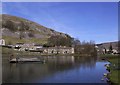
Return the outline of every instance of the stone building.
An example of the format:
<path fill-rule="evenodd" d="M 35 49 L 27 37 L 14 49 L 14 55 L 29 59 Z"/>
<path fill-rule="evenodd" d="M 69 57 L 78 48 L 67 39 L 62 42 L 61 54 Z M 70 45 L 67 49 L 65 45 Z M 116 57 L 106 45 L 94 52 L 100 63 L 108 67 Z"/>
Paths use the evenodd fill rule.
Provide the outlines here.
<path fill-rule="evenodd" d="M 74 52 L 74 48 L 72 47 L 44 47 L 40 48 L 38 50 L 38 48 L 33 51 L 35 52 L 39 52 L 45 54 L 73 54 Z"/>
<path fill-rule="evenodd" d="M 37 53 L 39 50 L 40 53 L 47 54 L 73 54 L 74 52 L 74 48 L 72 47 L 45 47 L 37 49 L 36 48 Z"/>
<path fill-rule="evenodd" d="M 73 54 L 74 52 L 74 48 L 72 47 L 50 47 L 45 50 L 48 54 Z"/>
<path fill-rule="evenodd" d="M 72 47 L 61 46 L 51 47 L 44 47 L 41 45 L 36 45 L 30 44 L 32 45 L 28 44 L 30 45 L 24 44 L 23 43 L 23 47 L 22 45 L 20 49 L 22 51 L 26 51 L 27 48 L 27 51 L 33 52 L 37 52 L 45 54 L 74 54 L 74 48 Z"/>

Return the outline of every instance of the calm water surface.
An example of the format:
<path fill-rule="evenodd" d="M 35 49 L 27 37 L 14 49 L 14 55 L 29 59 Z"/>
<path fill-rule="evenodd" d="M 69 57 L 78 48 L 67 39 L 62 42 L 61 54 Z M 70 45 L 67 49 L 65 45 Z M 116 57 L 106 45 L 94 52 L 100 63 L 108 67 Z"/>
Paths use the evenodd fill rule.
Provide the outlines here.
<path fill-rule="evenodd" d="M 105 73 L 107 72 L 104 66 L 104 65 L 108 63 L 108 62 L 97 60 L 97 58 L 95 57 L 83 57 L 65 56 L 52 56 L 44 57 L 46 61 L 46 63 L 44 64 L 36 62 L 37 63 L 17 63 L 11 64 L 9 63 L 7 58 L 3 56 L 3 83 L 106 83 L 106 81 L 101 81 L 102 76 L 103 78 L 103 73 Z"/>

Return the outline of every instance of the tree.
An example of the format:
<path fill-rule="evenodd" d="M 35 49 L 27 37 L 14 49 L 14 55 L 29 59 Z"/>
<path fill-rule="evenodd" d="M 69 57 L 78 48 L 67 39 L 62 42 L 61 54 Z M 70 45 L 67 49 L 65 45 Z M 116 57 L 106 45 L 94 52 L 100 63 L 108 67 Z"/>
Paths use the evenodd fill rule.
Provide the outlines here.
<path fill-rule="evenodd" d="M 6 23 L 2 25 L 12 31 L 16 31 L 16 29 L 14 24 L 11 20 L 7 20 L 9 21 L 6 21 Z"/>
<path fill-rule="evenodd" d="M 109 49 L 109 50 L 112 54 L 113 47 L 112 49 L 112 44 L 110 44 Z"/>
<path fill-rule="evenodd" d="M 72 46 L 72 38 L 62 36 L 58 35 L 54 35 L 56 36 L 51 36 L 48 40 L 48 45 L 51 46 L 68 46 L 68 47 Z"/>
<path fill-rule="evenodd" d="M 74 45 L 75 53 L 78 54 L 88 54 L 86 55 L 96 56 L 97 55 L 97 51 L 95 47 L 95 42 L 93 41 L 88 42 L 84 41 L 81 43 L 79 43 L 81 42 L 77 39 L 78 40 L 74 39 Z"/>
<path fill-rule="evenodd" d="M 23 32 L 21 31 L 20 30 L 19 38 L 22 39 L 25 37 Z"/>
<path fill-rule="evenodd" d="M 34 34 L 31 32 L 29 32 L 28 35 L 30 37 L 34 37 Z"/>
<path fill-rule="evenodd" d="M 81 43 L 79 39 L 75 39 L 74 37 L 73 42 L 74 47 L 76 45 L 80 45 Z"/>
<path fill-rule="evenodd" d="M 23 32 L 29 29 L 29 25 L 28 27 L 24 22 L 21 21 L 21 22 L 18 27 L 19 35 L 20 40 L 21 39 L 25 37 Z"/>
<path fill-rule="evenodd" d="M 105 55 L 107 52 L 106 48 L 104 46 L 104 49 L 105 53 L 104 51 Z"/>

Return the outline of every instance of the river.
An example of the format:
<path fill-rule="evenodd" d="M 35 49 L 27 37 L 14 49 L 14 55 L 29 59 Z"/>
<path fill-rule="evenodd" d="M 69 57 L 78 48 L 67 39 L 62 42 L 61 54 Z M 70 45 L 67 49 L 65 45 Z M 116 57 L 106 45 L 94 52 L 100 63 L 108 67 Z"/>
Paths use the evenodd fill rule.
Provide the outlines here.
<path fill-rule="evenodd" d="M 101 80 L 103 76 L 104 75 L 102 74 L 107 72 L 104 66 L 104 65 L 108 63 L 108 62 L 96 59 L 98 58 L 96 57 L 83 57 L 65 56 L 47 56 L 43 58 L 46 60 L 46 63 L 33 62 L 21 63 L 9 63 L 7 58 L 3 56 L 4 57 L 3 60 L 2 71 L 3 69 L 3 83 L 107 83 L 104 79 L 104 81 Z"/>

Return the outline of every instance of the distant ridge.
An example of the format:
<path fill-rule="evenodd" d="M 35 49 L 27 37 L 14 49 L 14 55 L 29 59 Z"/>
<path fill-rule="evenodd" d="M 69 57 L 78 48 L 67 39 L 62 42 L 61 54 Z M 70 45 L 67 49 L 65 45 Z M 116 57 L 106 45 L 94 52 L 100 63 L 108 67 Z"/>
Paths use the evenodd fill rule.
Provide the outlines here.
<path fill-rule="evenodd" d="M 119 50 L 117 49 L 119 48 L 118 41 L 113 41 L 115 42 L 106 42 L 98 44 L 95 44 L 99 47 L 109 49 L 111 43 L 113 49 Z"/>

